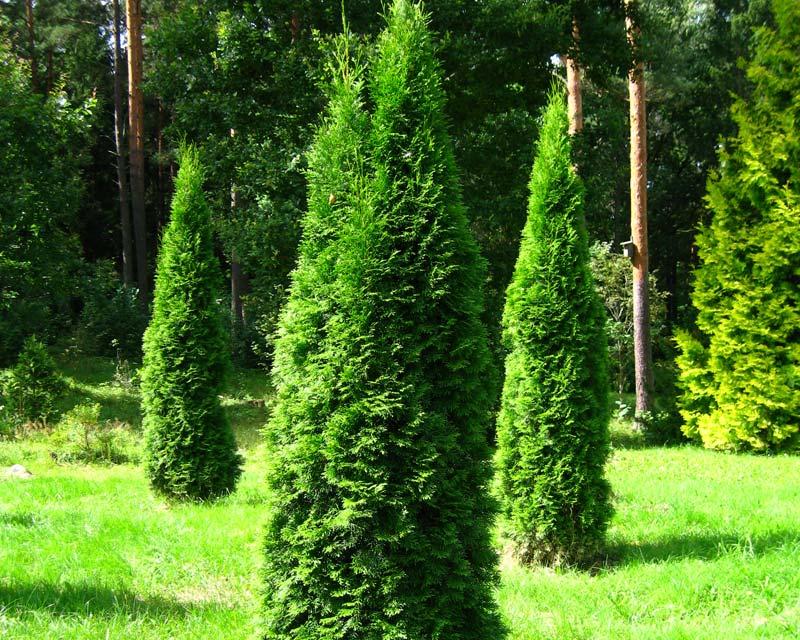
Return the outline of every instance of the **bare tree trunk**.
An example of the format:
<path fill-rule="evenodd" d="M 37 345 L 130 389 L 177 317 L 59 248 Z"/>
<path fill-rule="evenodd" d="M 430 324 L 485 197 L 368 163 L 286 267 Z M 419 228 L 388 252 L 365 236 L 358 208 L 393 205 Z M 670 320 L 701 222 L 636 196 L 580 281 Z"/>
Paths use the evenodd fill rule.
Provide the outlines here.
<path fill-rule="evenodd" d="M 242 298 L 243 280 L 241 267 L 235 248 L 231 256 L 231 312 L 234 323 L 245 326 L 245 319 Z"/>
<path fill-rule="evenodd" d="M 148 279 L 146 234 L 144 163 L 143 134 L 143 113 L 142 74 L 143 53 L 142 48 L 142 20 L 140 0 L 126 0 L 126 14 L 128 29 L 128 69 L 129 91 L 129 132 L 131 197 L 136 253 L 137 281 L 141 303 L 146 306 L 148 298 Z"/>
<path fill-rule="evenodd" d="M 52 92 L 55 84 L 55 74 L 53 56 L 53 49 L 48 47 L 47 52 L 47 69 L 46 80 L 45 95 L 49 96 Z"/>
<path fill-rule="evenodd" d="M 25 15 L 28 39 L 28 45 L 30 58 L 31 72 L 31 85 L 34 92 L 38 92 L 40 83 L 39 79 L 38 64 L 36 53 L 35 27 L 33 7 L 33 0 L 25 0 Z"/>
<path fill-rule="evenodd" d="M 127 166 L 124 145 L 123 85 L 121 43 L 121 20 L 119 0 L 113 0 L 114 40 L 114 135 L 119 195 L 120 218 L 122 241 L 123 281 L 126 286 L 132 285 L 134 281 L 134 267 L 130 209 L 128 193 Z"/>
<path fill-rule="evenodd" d="M 157 120 L 156 124 L 157 128 L 156 137 L 157 167 L 156 202 L 158 210 L 157 213 L 157 237 L 160 237 L 162 225 L 165 223 L 167 217 L 166 212 L 165 188 L 164 147 L 164 138 L 163 134 L 164 120 L 164 112 L 163 103 L 161 99 L 158 100 Z"/>
<path fill-rule="evenodd" d="M 297 42 L 299 34 L 300 28 L 300 21 L 298 13 L 296 11 L 292 13 L 290 26 L 291 32 L 291 43 L 294 44 Z"/>
<path fill-rule="evenodd" d="M 636 403 L 636 427 L 641 430 L 643 426 L 642 414 L 650 413 L 653 408 L 653 380 L 648 287 L 648 274 L 649 264 L 647 218 L 647 157 L 646 106 L 644 66 L 641 60 L 638 46 L 640 31 L 636 18 L 636 0 L 625 0 L 627 37 L 634 58 L 628 74 L 630 105 L 631 149 L 631 239 L 634 245 L 633 268 L 633 314 Z"/>
<path fill-rule="evenodd" d="M 580 34 L 577 18 L 573 18 L 572 27 L 572 50 L 569 56 L 566 57 L 565 61 L 567 76 L 568 103 L 569 125 L 569 134 L 572 135 L 582 132 L 584 123 L 582 105 L 581 69 L 577 59 L 577 53 L 579 48 Z"/>
<path fill-rule="evenodd" d="M 244 284 L 243 279 L 243 275 L 235 246 L 231 253 L 231 314 L 234 325 L 245 326 L 245 319 L 242 298 Z M 237 206 L 237 197 L 236 186 L 232 182 L 230 195 L 231 217 L 233 219 Z M 235 135 L 235 131 L 233 128 L 229 131 L 232 139 Z"/>

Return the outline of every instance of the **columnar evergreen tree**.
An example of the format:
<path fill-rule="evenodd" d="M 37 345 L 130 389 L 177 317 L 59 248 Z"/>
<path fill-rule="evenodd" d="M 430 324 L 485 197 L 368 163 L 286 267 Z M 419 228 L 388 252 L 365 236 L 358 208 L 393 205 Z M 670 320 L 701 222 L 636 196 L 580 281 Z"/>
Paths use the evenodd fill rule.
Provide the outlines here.
<path fill-rule="evenodd" d="M 421 6 L 397 0 L 388 13 L 388 27 L 380 38 L 370 88 L 375 111 L 370 123 L 363 111 L 360 81 L 344 67 L 334 84 L 326 123 L 319 131 L 309 161 L 310 196 L 301 253 L 277 344 L 275 370 L 278 403 L 268 431 L 273 447 L 271 474 L 271 518 L 267 527 L 265 581 L 266 639 L 501 639 L 503 634 L 493 598 L 497 562 L 488 535 L 494 507 L 487 492 L 490 470 L 487 432 L 492 389 L 486 387 L 490 359 L 480 315 L 484 267 L 468 228 L 443 115 L 441 76 Z"/>
<path fill-rule="evenodd" d="M 697 242 L 701 263 L 696 272 L 692 301 L 698 312 L 699 339 L 685 333 L 679 335 L 683 415 L 686 421 L 683 431 L 711 448 L 769 450 L 800 448 L 800 137 L 797 127 L 800 118 L 800 8 L 795 0 L 774 0 L 773 5 L 777 29 L 764 28 L 757 32 L 755 57 L 746 70 L 752 85 L 752 96 L 736 100 L 733 112 L 739 135 L 727 143 L 720 155 L 720 172 L 710 180 L 707 201 L 713 215 L 710 224 L 700 230 Z"/>
<path fill-rule="evenodd" d="M 221 286 L 222 273 L 213 249 L 211 216 L 202 191 L 203 174 L 197 151 L 189 148 L 183 151 L 172 204 L 171 220 L 164 234 L 159 255 L 152 319 L 145 334 L 142 376 L 142 405 L 146 444 L 146 469 L 153 490 L 170 498 L 199 500 L 210 499 L 232 492 L 240 475 L 242 460 L 237 451 L 233 433 L 219 400 L 229 363 L 228 343 L 216 299 Z"/>
<path fill-rule="evenodd" d="M 609 453 L 608 359 L 604 332 L 605 316 L 590 274 L 587 234 L 583 217 L 583 187 L 572 168 L 566 102 L 560 93 L 554 90 L 544 114 L 531 180 L 528 215 L 514 276 L 508 289 L 504 318 L 504 339 L 507 350 L 506 375 L 498 424 L 498 459 L 502 500 L 508 535 L 521 561 L 558 565 L 589 562 L 600 549 L 611 513 L 609 485 L 604 477 L 604 465 Z"/>

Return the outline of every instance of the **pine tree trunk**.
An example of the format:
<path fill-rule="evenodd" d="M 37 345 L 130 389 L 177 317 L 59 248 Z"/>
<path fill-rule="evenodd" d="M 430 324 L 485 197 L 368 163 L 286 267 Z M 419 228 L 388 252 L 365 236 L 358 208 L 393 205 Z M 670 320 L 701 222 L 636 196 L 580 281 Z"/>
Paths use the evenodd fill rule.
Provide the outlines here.
<path fill-rule="evenodd" d="M 630 105 L 631 149 L 631 238 L 634 246 L 633 269 L 633 309 L 636 409 L 635 427 L 640 430 L 644 427 L 642 417 L 653 410 L 653 380 L 648 288 L 648 274 L 649 264 L 647 218 L 647 158 L 646 105 L 644 67 L 639 55 L 640 30 L 635 15 L 637 9 L 635 0 L 625 0 L 627 37 L 633 56 L 633 62 L 628 74 Z"/>
<path fill-rule="evenodd" d="M 134 266 L 129 197 L 128 193 L 127 166 L 124 145 L 123 81 L 122 68 L 121 39 L 121 20 L 119 0 L 113 0 L 114 40 L 114 136 L 116 155 L 116 164 L 119 194 L 120 220 L 122 240 L 123 283 L 128 287 L 134 283 Z"/>
<path fill-rule="evenodd" d="M 242 299 L 241 297 L 242 291 L 242 273 L 241 266 L 238 259 L 237 253 L 234 248 L 231 258 L 231 312 L 234 323 L 239 325 L 244 326 L 245 322 Z"/>
<path fill-rule="evenodd" d="M 231 295 L 231 314 L 234 325 L 244 326 L 245 320 L 242 300 L 243 286 L 243 275 L 235 246 L 231 252 L 231 270 L 230 283 L 231 287 L 230 291 Z M 236 186 L 232 181 L 230 193 L 231 221 L 235 224 L 234 220 L 237 206 L 237 195 Z M 236 134 L 235 129 L 230 128 L 230 137 L 234 138 Z"/>
<path fill-rule="evenodd" d="M 39 81 L 38 64 L 36 54 L 35 26 L 33 8 L 33 0 L 25 0 L 25 16 L 27 31 L 31 70 L 31 85 L 34 92 L 39 91 Z"/>
<path fill-rule="evenodd" d="M 569 128 L 569 134 L 572 135 L 582 132 L 584 123 L 582 105 L 581 70 L 577 58 L 577 53 L 579 45 L 580 33 L 577 18 L 573 18 L 572 27 L 572 50 L 570 54 L 565 60 L 567 76 L 568 104 Z"/>
<path fill-rule="evenodd" d="M 164 108 L 162 100 L 158 99 L 158 104 L 156 124 L 157 129 L 156 134 L 157 179 L 156 186 L 157 226 L 157 237 L 161 237 L 161 227 L 167 221 L 166 206 L 166 200 L 164 156 Z"/>
<path fill-rule="evenodd" d="M 48 48 L 47 53 L 47 71 L 46 80 L 45 95 L 49 96 L 54 88 L 55 80 L 55 76 L 53 56 L 53 48 Z"/>
<path fill-rule="evenodd" d="M 141 29 L 142 25 L 141 4 L 140 0 L 126 0 L 126 15 L 128 27 L 129 117 L 129 132 L 131 197 L 136 253 L 137 280 L 140 301 L 146 306 L 148 298 L 148 279 L 146 237 L 143 129 L 142 63 L 143 59 Z"/>

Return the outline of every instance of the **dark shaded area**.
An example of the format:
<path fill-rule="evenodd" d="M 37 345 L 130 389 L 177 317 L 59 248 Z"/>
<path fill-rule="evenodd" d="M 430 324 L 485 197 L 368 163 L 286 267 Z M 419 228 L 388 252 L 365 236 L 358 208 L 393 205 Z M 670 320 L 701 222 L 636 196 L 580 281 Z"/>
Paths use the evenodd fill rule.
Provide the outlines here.
<path fill-rule="evenodd" d="M 8 615 L 17 615 L 36 610 L 45 611 L 56 617 L 76 615 L 95 617 L 111 617 L 115 615 L 123 615 L 131 620 L 146 619 L 183 618 L 201 609 L 212 609 L 217 607 L 209 605 L 186 604 L 158 597 L 141 598 L 132 592 L 124 588 L 97 587 L 84 584 L 53 584 L 41 581 L 24 584 L 12 583 L 0 583 L 0 609 Z"/>
<path fill-rule="evenodd" d="M 14 512 L 10 513 L 0 513 L 0 527 L 9 526 L 28 528 L 34 528 L 43 524 L 43 520 L 32 513 L 22 512 Z"/>
<path fill-rule="evenodd" d="M 668 537 L 656 540 L 641 542 L 625 542 L 609 545 L 604 563 L 598 570 L 612 570 L 617 567 L 679 561 L 688 559 L 711 560 L 737 554 L 754 558 L 779 550 L 789 545 L 800 545 L 800 529 L 792 530 L 778 530 L 769 534 L 752 537 L 746 533 L 726 532 Z"/>
<path fill-rule="evenodd" d="M 635 432 L 628 428 L 622 429 L 612 427 L 610 433 L 610 437 L 612 449 L 639 450 L 656 446 L 649 443 L 643 433 Z"/>

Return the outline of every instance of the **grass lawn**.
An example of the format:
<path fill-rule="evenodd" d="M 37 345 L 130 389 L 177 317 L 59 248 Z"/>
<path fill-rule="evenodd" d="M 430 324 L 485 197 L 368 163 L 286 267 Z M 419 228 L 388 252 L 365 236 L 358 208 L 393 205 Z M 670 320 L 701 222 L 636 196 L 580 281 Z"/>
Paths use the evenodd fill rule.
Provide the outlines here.
<path fill-rule="evenodd" d="M 238 373 L 226 402 L 248 461 L 238 493 L 212 506 L 169 506 L 150 495 L 141 468 L 54 464 L 45 442 L 31 439 L 0 443 L 0 468 L 23 462 L 35 475 L 30 480 L 0 480 L 0 637 L 5 639 L 232 640 L 255 637 L 258 628 L 260 540 L 264 515 L 263 474 L 258 429 L 267 416 L 257 399 L 269 393 L 264 373 Z M 800 638 L 800 458 L 723 455 L 694 448 L 641 448 L 628 436 L 616 450 L 609 468 L 617 512 L 612 523 L 608 564 L 596 572 L 527 570 L 504 560 L 499 600 L 514 640 L 555 639 L 703 639 Z M 104 416 L 138 424 L 136 392 L 109 383 L 115 367 L 106 360 L 83 361 L 79 367 L 64 364 L 73 388 L 65 406 L 88 400 L 102 403 Z"/>

